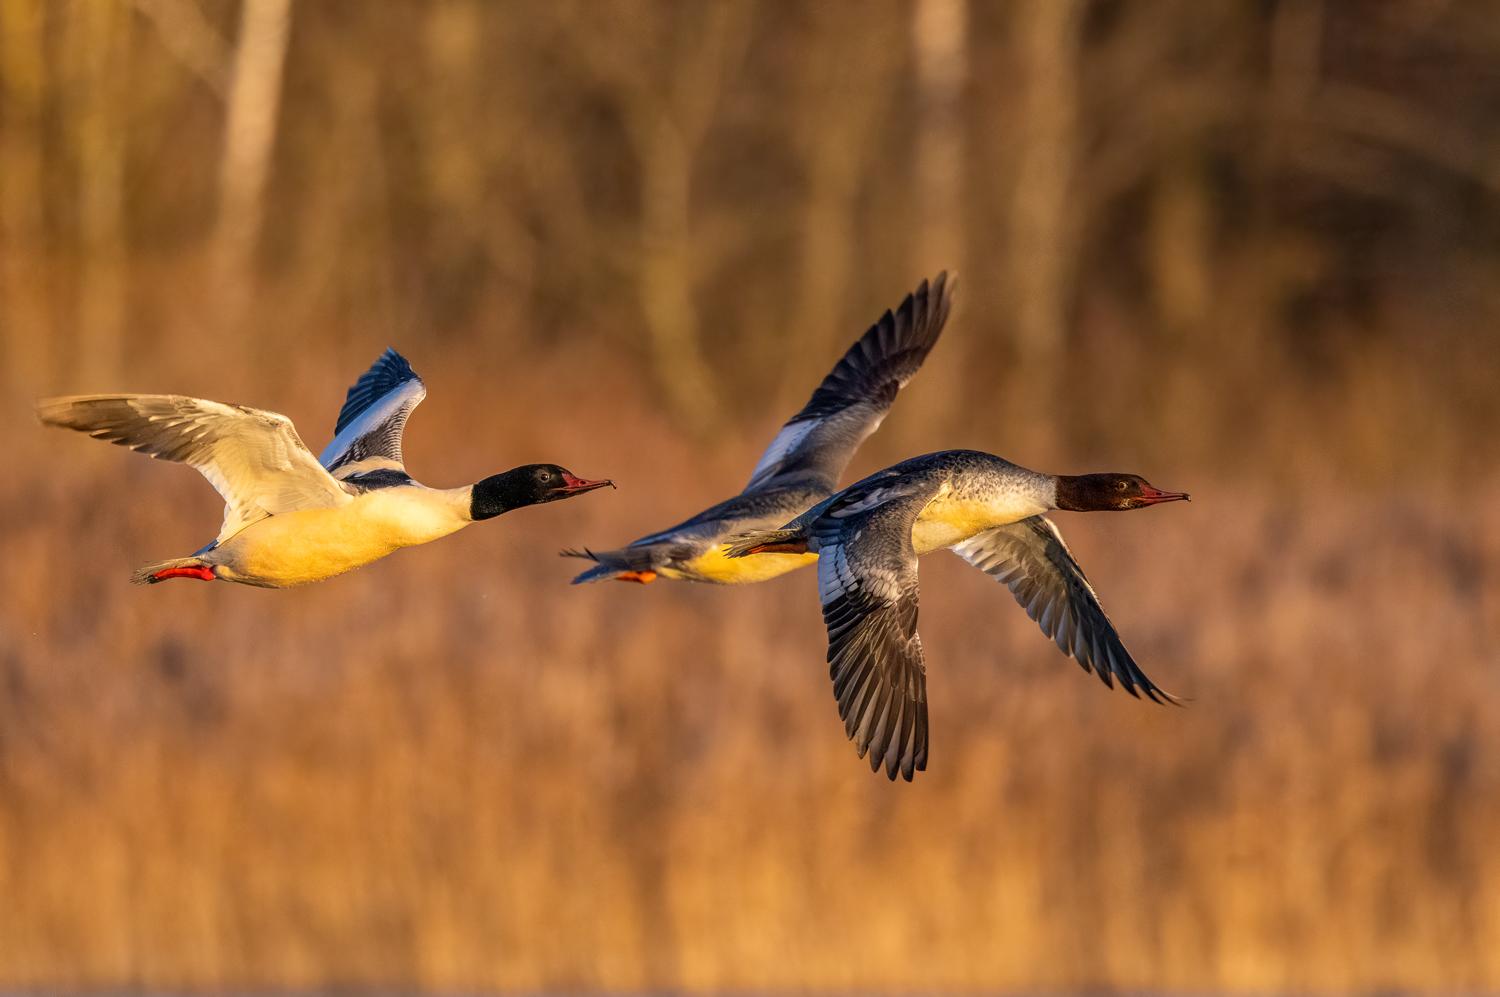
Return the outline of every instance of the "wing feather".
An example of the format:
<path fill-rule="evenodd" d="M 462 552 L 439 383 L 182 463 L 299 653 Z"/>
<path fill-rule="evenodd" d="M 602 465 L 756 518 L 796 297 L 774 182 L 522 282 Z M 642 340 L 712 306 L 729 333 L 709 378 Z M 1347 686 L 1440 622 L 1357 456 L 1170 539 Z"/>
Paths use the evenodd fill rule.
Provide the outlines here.
<path fill-rule="evenodd" d="M 382 469 L 405 470 L 402 441 L 405 425 L 412 411 L 426 396 L 425 385 L 403 356 L 388 348 L 349 390 L 337 421 L 334 438 L 319 457 L 319 462 L 331 472 L 338 470 L 340 477 Z"/>
<path fill-rule="evenodd" d="M 75 430 L 163 460 L 185 463 L 200 471 L 226 502 L 225 518 L 219 536 L 221 541 L 263 517 L 308 508 L 334 507 L 350 500 L 350 493 L 313 458 L 288 418 L 277 413 L 184 396 L 124 394 L 62 397 L 41 400 L 36 409 L 43 423 Z"/>
<path fill-rule="evenodd" d="M 850 347 L 814 392 L 805 406 L 785 424 L 757 463 L 745 491 L 754 491 L 797 480 L 814 480 L 831 492 L 858 446 L 877 429 L 901 389 L 917 371 L 940 336 L 950 311 L 956 282 L 943 271 L 929 284 L 925 279 L 894 313 L 889 311 Z"/>
<path fill-rule="evenodd" d="M 1097 596 L 1055 525 L 1046 516 L 1034 516 L 1012 524 L 987 530 L 952 548 L 960 557 L 1008 586 L 1017 601 L 1064 653 L 1073 656 L 1084 670 L 1093 672 L 1111 689 L 1116 679 L 1131 696 L 1143 695 L 1156 702 L 1178 702 L 1149 679 L 1132 658 L 1098 600 Z"/>
<path fill-rule="evenodd" d="M 911 539 L 912 525 L 937 488 L 910 484 L 903 490 L 880 484 L 884 501 L 872 502 L 871 490 L 857 489 L 830 502 L 811 527 L 818 552 L 819 590 L 829 637 L 828 660 L 833 689 L 847 736 L 853 741 L 860 757 L 868 757 L 873 772 L 884 768 L 889 779 L 910 779 L 926 766 L 928 735 L 924 656 L 917 629 L 918 611 L 917 557 Z"/>

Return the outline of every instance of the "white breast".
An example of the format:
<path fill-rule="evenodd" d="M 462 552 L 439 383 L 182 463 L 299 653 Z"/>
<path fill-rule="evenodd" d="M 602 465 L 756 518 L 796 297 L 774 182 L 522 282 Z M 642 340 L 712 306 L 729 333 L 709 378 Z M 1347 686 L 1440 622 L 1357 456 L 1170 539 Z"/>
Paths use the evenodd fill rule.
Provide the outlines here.
<path fill-rule="evenodd" d="M 307 510 L 269 517 L 242 532 L 209 555 L 213 563 L 223 565 L 228 575 L 260 584 L 284 586 L 320 580 L 365 565 L 404 547 L 426 543 L 455 532 L 469 524 L 467 489 L 438 490 L 417 486 L 402 486 L 369 491 L 338 508 Z"/>

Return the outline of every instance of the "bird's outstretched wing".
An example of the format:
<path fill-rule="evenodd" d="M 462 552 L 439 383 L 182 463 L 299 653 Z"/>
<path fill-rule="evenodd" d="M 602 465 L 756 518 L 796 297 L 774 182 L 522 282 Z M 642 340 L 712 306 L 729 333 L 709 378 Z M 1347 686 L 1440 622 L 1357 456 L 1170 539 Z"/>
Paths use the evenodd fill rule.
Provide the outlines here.
<path fill-rule="evenodd" d="M 877 484 L 870 489 L 852 488 L 833 499 L 810 527 L 818 548 L 818 584 L 829 641 L 827 659 L 841 718 L 861 758 L 868 755 L 873 772 L 883 765 L 889 778 L 911 780 L 915 771 L 925 770 L 928 751 L 928 719 L 922 644 L 917 632 L 918 594 L 917 556 L 912 543 L 912 526 L 937 489 L 935 484 Z"/>
<path fill-rule="evenodd" d="M 1124 646 L 1116 630 L 1102 608 L 1093 589 L 1053 523 L 1046 516 L 1034 516 L 1012 524 L 987 530 L 952 548 L 963 559 L 1008 586 L 1017 601 L 1064 653 L 1073 656 L 1085 670 L 1095 672 L 1107 687 L 1116 679 L 1133 696 L 1143 695 L 1156 702 L 1177 702 L 1176 698 L 1159 688 L 1144 674 Z"/>
<path fill-rule="evenodd" d="M 426 396 L 425 385 L 406 360 L 393 349 L 387 349 L 349 390 L 335 427 L 335 436 L 319 457 L 320 464 L 341 478 L 377 470 L 395 470 L 405 473 L 402 440 L 404 427 L 412 411 Z"/>
<path fill-rule="evenodd" d="M 825 491 L 832 491 L 858 446 L 877 429 L 901 389 L 917 371 L 939 337 L 950 311 L 956 283 L 943 271 L 929 284 L 925 279 L 894 313 L 888 311 L 850 348 L 814 392 L 807 404 L 786 423 L 757 463 L 745 491 L 750 492 L 792 482 L 817 481 Z"/>
<path fill-rule="evenodd" d="M 333 507 L 350 501 L 350 493 L 316 461 L 287 417 L 273 412 L 183 396 L 119 394 L 63 397 L 40 400 L 36 409 L 43 423 L 76 430 L 160 459 L 185 463 L 200 471 L 226 501 L 226 512 L 218 540 L 224 540 L 263 517 L 308 508 Z"/>

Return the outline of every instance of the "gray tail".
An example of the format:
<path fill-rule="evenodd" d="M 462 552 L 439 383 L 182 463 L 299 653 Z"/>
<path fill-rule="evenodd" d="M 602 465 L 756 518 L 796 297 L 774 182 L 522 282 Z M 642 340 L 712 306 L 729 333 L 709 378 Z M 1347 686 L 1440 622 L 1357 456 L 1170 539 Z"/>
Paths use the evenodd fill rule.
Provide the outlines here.
<path fill-rule="evenodd" d="M 192 577 L 191 575 L 169 573 L 179 569 L 192 569 L 212 571 L 212 566 L 197 556 L 190 556 L 161 561 L 145 565 L 131 574 L 130 583 L 138 585 L 153 584 L 175 577 Z"/>
<path fill-rule="evenodd" d="M 657 562 L 654 552 L 648 547 L 595 552 L 589 549 L 565 549 L 559 552 L 561 556 L 579 558 L 596 562 L 596 566 L 583 571 L 572 580 L 572 584 L 582 584 L 612 579 L 622 572 L 637 572 L 654 570 Z"/>
<path fill-rule="evenodd" d="M 804 531 L 799 528 L 785 528 L 770 530 L 755 530 L 729 536 L 723 546 L 726 557 L 737 558 L 762 553 L 774 552 L 803 553 L 807 551 L 807 540 Z"/>

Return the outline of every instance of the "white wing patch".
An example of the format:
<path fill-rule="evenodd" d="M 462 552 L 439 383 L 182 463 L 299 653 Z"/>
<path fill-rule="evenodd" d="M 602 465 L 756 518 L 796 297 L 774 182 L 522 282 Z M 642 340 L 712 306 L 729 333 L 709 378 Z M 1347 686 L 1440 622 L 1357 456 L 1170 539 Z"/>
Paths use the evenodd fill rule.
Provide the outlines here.
<path fill-rule="evenodd" d="M 760 459 L 753 471 L 746 490 L 756 487 L 763 479 L 771 477 L 779 468 L 780 463 L 802 443 L 818 424 L 818 420 L 811 419 L 787 424 L 780 430 Z"/>
<path fill-rule="evenodd" d="M 871 488 L 850 503 L 837 505 L 826 514 L 832 519 L 843 519 L 857 516 L 893 500 L 907 498 L 913 494 L 913 489 L 910 484 L 897 479 L 896 483 Z M 945 481 L 931 501 L 935 502 L 948 493 L 949 487 Z"/>
<path fill-rule="evenodd" d="M 405 381 L 376 401 L 338 433 L 319 456 L 319 462 L 326 468 L 334 469 L 342 464 L 359 464 L 358 472 L 387 468 L 405 470 L 401 443 L 405 423 L 411 412 L 426 396 L 425 384 L 417 377 Z"/>

